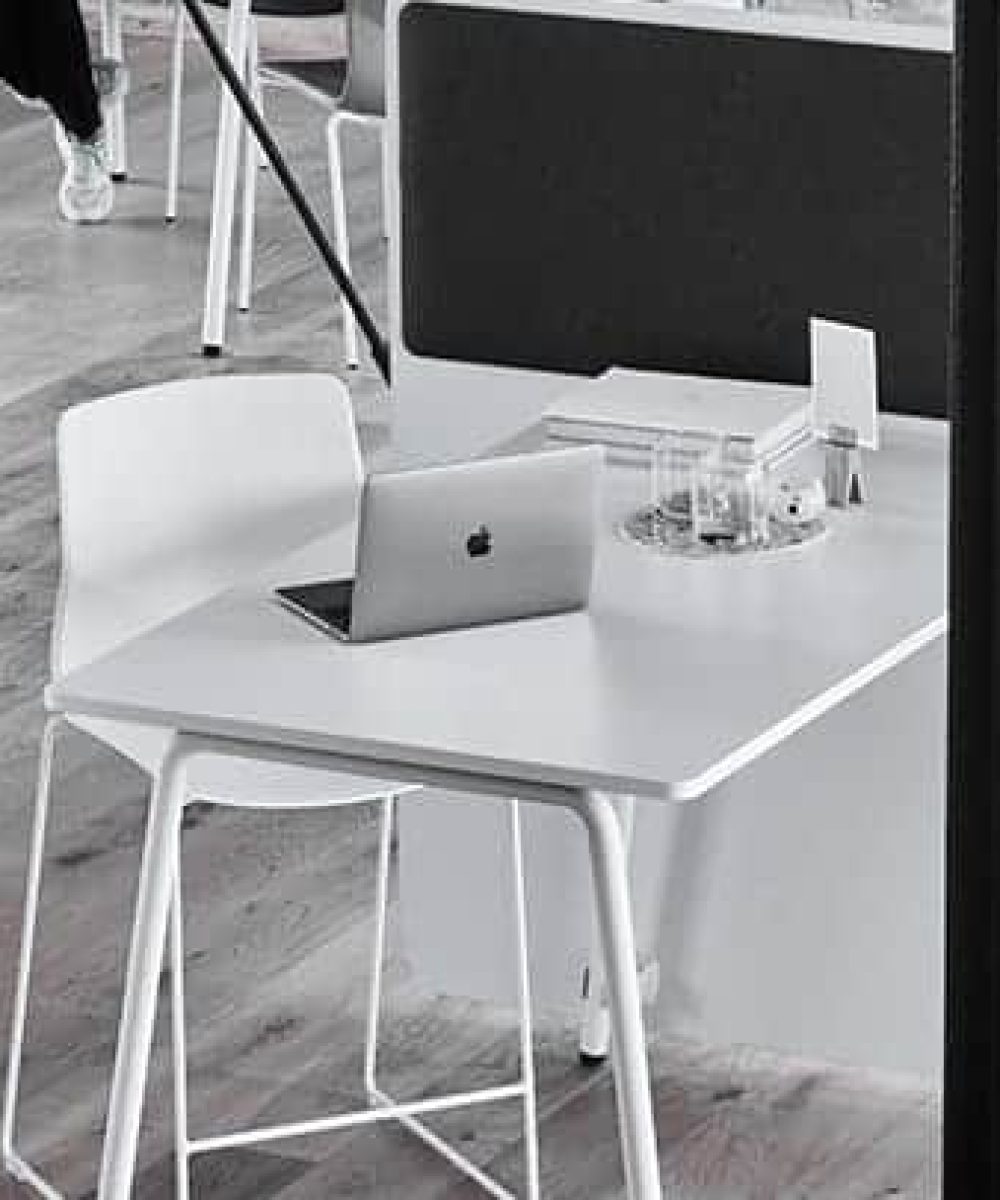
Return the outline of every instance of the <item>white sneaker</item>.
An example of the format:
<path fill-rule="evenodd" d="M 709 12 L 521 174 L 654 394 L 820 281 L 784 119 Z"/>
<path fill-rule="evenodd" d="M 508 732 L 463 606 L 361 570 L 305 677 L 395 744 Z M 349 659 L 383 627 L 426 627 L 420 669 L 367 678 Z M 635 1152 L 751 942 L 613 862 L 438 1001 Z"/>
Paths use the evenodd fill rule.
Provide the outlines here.
<path fill-rule="evenodd" d="M 74 223 L 98 223 L 107 220 L 113 207 L 114 189 L 110 174 L 110 155 L 103 127 L 89 140 L 84 141 L 70 134 L 56 121 L 56 141 L 66 170 L 59 191 L 59 207 L 64 218 Z"/>

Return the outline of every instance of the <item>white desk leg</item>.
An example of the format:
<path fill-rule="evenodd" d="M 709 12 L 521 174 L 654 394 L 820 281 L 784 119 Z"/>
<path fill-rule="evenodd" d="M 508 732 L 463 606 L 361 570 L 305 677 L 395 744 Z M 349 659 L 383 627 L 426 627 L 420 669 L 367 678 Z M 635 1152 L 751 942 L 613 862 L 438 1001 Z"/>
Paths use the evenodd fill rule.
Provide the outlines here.
<path fill-rule="evenodd" d="M 132 1191 L 137 1145 L 169 911 L 172 898 L 177 845 L 184 795 L 185 754 L 183 738 L 176 738 L 166 755 L 151 796 L 136 904 L 97 1194 L 98 1200 L 129 1200 Z"/>
<path fill-rule="evenodd" d="M 240 140 L 240 115 L 237 104 L 224 83 L 219 83 L 221 88 L 213 198 L 202 339 L 204 354 L 211 356 L 219 355 L 224 344 L 226 303 L 230 266 Z M 227 54 L 241 77 L 245 77 L 250 11 L 250 0 L 232 0 L 229 6 Z"/>
<path fill-rule="evenodd" d="M 127 161 L 124 98 L 122 94 L 108 105 L 106 115 L 112 151 L 112 178 L 119 181 L 125 179 L 127 172 Z M 103 56 L 123 61 L 124 55 L 120 13 L 118 0 L 101 0 L 100 13 L 101 50 Z"/>
<path fill-rule="evenodd" d="M 629 1200 L 662 1200 L 659 1170 L 630 905 L 628 872 L 621 827 L 612 800 L 599 792 L 583 792 L 577 809 L 588 828 L 596 907 L 605 963 L 618 1112 Z"/>
<path fill-rule="evenodd" d="M 610 1023 L 605 994 L 605 975 L 600 933 L 595 913 L 587 971 L 586 991 L 580 1029 L 579 1052 L 581 1061 L 586 1064 L 596 1064 L 605 1061 L 610 1049 Z M 634 822 L 635 799 L 630 796 L 615 796 L 610 799 L 620 822 L 627 863 L 630 859 Z"/>

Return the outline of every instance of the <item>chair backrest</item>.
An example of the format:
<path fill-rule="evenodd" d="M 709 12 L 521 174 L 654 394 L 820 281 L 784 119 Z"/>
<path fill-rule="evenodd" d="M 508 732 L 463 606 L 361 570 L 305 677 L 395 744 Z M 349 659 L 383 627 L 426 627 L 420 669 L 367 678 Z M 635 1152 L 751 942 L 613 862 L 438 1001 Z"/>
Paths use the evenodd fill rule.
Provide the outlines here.
<path fill-rule="evenodd" d="M 250 577 L 282 553 L 356 519 L 363 472 L 349 397 L 338 379 L 321 375 L 204 378 L 147 387 L 76 407 L 65 414 L 57 431 L 62 570 L 52 641 L 52 671 L 55 678 L 217 592 Z"/>
<path fill-rule="evenodd" d="M 385 63 L 385 36 L 386 0 L 346 0 L 346 16 L 348 59 L 347 76 L 342 107 L 354 112 L 382 116 L 386 113 Z"/>
<path fill-rule="evenodd" d="M 386 0 L 252 0 L 251 10 L 255 15 L 299 18 L 325 16 L 345 13 L 348 61 L 347 76 L 342 101 L 343 107 L 354 112 L 382 116 L 386 112 L 384 47 L 385 39 Z M 218 8 L 229 8 L 229 0 L 206 0 L 211 5 Z"/>

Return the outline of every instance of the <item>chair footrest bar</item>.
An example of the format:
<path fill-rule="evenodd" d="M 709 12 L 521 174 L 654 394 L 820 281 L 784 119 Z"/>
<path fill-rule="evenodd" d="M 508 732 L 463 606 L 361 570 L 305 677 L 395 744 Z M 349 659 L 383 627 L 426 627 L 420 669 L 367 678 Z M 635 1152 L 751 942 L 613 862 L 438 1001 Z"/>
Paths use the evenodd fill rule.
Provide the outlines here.
<path fill-rule="evenodd" d="M 6 1171 L 19 1182 L 31 1188 L 46 1200 L 65 1200 L 64 1195 L 55 1189 L 25 1160 L 19 1155 L 12 1151 L 5 1156 L 3 1165 Z"/>
<path fill-rule="evenodd" d="M 518 1200 L 517 1196 L 498 1183 L 481 1169 L 462 1155 L 440 1136 L 431 1130 L 415 1117 L 410 1115 L 399 1115 L 398 1110 L 394 1115 L 406 1129 L 497 1200 Z M 399 1107 L 391 1097 L 377 1089 L 371 1089 L 369 1094 L 372 1101 L 387 1108 Z"/>
<path fill-rule="evenodd" d="M 188 1144 L 188 1151 L 191 1155 L 343 1130 L 359 1126 L 471 1106 L 524 1097 L 525 1084 L 519 1083 L 497 1088 L 428 1099 L 331 1117 L 191 1140 Z"/>

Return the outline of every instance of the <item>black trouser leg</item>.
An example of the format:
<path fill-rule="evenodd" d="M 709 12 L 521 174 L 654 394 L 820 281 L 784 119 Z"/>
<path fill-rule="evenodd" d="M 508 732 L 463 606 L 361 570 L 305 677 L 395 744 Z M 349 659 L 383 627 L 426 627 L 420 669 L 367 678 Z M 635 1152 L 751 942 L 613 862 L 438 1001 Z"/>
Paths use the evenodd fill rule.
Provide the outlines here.
<path fill-rule="evenodd" d="M 92 75 L 88 39 L 77 0 L 0 0 L 0 76 L 24 97 L 44 99 L 66 130 L 80 138 L 90 138 L 101 126 L 100 106 Z"/>

